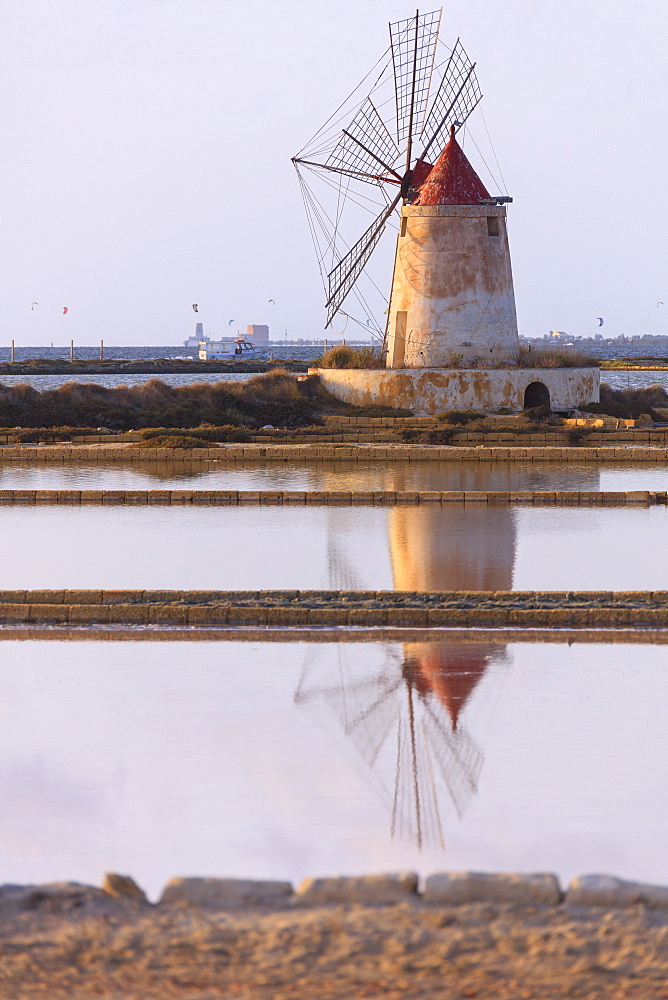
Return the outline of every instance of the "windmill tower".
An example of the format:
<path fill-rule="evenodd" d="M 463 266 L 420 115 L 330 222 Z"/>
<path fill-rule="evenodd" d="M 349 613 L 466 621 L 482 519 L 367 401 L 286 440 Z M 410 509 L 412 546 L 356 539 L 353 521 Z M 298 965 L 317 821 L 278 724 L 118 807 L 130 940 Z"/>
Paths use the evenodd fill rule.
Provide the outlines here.
<path fill-rule="evenodd" d="M 390 25 L 390 47 L 374 68 L 292 162 L 297 170 L 326 297 L 326 325 L 358 323 L 365 333 L 375 329 L 384 352 L 386 371 L 320 369 L 320 378 L 334 394 L 355 405 L 390 404 L 428 415 L 448 408 L 515 409 L 546 402 L 556 409 L 569 409 L 599 398 L 599 369 L 538 370 L 518 368 L 519 344 L 506 221 L 507 194 L 490 194 L 465 155 L 458 137 L 482 98 L 475 70 L 459 39 L 450 50 L 439 39 L 441 12 L 419 13 Z M 386 229 L 398 229 L 390 301 L 378 290 L 385 281 L 371 272 Z M 374 218 L 360 237 L 363 213 L 371 213 Z M 377 292 L 382 302 L 372 305 Z"/>
<path fill-rule="evenodd" d="M 402 208 L 390 304 L 387 366 L 394 368 L 442 368 L 477 365 L 513 365 L 517 362 L 519 343 L 504 204 L 491 197 L 457 142 L 455 126 L 451 126 L 449 141 L 430 172 Z"/>

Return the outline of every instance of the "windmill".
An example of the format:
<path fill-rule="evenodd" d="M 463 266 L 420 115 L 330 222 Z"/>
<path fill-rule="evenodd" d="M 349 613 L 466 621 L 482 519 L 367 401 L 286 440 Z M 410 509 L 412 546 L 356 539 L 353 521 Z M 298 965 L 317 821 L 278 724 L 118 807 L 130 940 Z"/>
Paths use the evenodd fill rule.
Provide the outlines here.
<path fill-rule="evenodd" d="M 421 14 L 390 24 L 390 46 L 376 65 L 334 115 L 292 161 L 297 169 L 326 296 L 327 328 L 341 312 L 348 297 L 353 292 L 365 318 L 357 321 L 367 330 L 371 323 L 380 336 L 388 324 L 378 324 L 368 294 L 357 284 L 389 224 L 394 224 L 398 206 L 413 203 L 449 137 L 456 135 L 482 98 L 474 67 L 459 39 L 449 51 L 439 41 L 441 10 Z M 311 182 L 314 176 L 333 193 L 333 203 L 329 209 L 319 201 Z M 354 230 L 362 211 L 375 215 L 361 236 Z M 351 205 L 355 207 L 355 222 L 345 227 Z M 386 312 L 387 298 L 372 280 L 373 289 L 384 299 Z"/>

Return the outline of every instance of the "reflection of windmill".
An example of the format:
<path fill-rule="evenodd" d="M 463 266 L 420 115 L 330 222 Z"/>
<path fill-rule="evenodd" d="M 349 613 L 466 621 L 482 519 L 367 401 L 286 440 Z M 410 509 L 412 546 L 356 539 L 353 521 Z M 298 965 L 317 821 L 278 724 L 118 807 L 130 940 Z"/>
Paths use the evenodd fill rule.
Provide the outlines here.
<path fill-rule="evenodd" d="M 404 656 L 398 656 L 391 647 L 386 650 L 383 665 L 364 677 L 346 660 L 339 647 L 338 681 L 307 686 L 306 675 L 311 672 L 312 664 L 307 665 L 295 695 L 296 704 L 322 699 L 332 708 L 344 729 L 378 778 L 391 806 L 393 835 L 415 842 L 420 848 L 431 844 L 444 846 L 442 819 L 442 787 L 443 783 L 460 817 L 475 791 L 483 759 L 481 751 L 459 721 L 461 712 L 492 656 L 500 651 L 495 646 L 482 644 L 421 642 L 404 644 Z M 388 770 L 394 775 L 391 793 L 382 776 Z"/>
<path fill-rule="evenodd" d="M 354 288 L 400 202 L 413 203 L 449 137 L 461 128 L 482 97 L 474 68 L 458 39 L 452 51 L 442 46 L 443 59 L 438 60 L 441 11 L 435 11 L 390 24 L 390 47 L 363 82 L 293 160 L 298 172 L 311 231 L 326 291 L 327 327 L 353 289 L 366 318 L 364 324 L 374 320 L 370 304 L 358 288 Z M 307 179 L 317 177 L 325 194 L 330 193 L 331 206 L 326 208 Z M 374 219 L 360 238 L 358 218 L 363 211 L 374 215 Z M 367 90 L 370 76 L 376 71 L 375 83 Z M 352 207 L 356 222 L 348 221 Z"/>

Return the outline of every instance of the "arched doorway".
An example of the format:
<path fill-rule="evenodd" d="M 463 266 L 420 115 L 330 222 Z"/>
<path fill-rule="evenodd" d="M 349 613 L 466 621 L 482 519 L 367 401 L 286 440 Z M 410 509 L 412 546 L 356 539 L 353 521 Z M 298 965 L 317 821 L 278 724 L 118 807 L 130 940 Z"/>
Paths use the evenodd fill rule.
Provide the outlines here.
<path fill-rule="evenodd" d="M 539 381 L 533 381 L 525 388 L 523 406 L 525 410 L 537 407 L 550 407 L 550 395 L 549 390 L 545 384 Z"/>

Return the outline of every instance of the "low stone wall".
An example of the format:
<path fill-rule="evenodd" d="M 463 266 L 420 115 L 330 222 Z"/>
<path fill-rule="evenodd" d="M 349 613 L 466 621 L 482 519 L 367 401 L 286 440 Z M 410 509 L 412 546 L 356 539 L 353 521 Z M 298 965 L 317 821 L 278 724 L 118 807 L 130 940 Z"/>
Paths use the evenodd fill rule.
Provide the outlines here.
<path fill-rule="evenodd" d="M 0 490 L 0 505 L 79 505 L 83 504 L 104 505 L 277 505 L 370 505 L 374 504 L 391 505 L 410 503 L 494 503 L 507 504 L 597 506 L 606 505 L 640 505 L 667 504 L 668 494 L 664 491 L 381 491 L 323 491 L 147 490 L 106 490 Z"/>
<path fill-rule="evenodd" d="M 189 464 L 218 463 L 268 464 L 273 462 L 303 464 L 327 462 L 362 462 L 366 463 L 456 461 L 496 462 L 533 461 L 569 464 L 590 463 L 668 463 L 668 446 L 651 444 L 650 433 L 638 432 L 643 439 L 639 445 L 620 433 L 620 444 L 558 447 L 545 440 L 549 435 L 538 435 L 539 440 L 529 440 L 520 445 L 491 445 L 481 435 L 480 443 L 468 445 L 380 444 L 234 444 L 188 451 L 170 448 L 138 448 L 125 445 L 90 446 L 86 445 L 11 446 L 0 448 L 0 463 L 37 464 L 44 463 L 70 465 L 78 463 L 92 464 L 185 462 Z"/>
<path fill-rule="evenodd" d="M 549 873 L 505 873 L 451 872 L 431 874 L 420 889 L 417 872 L 405 872 L 350 877 L 306 878 L 295 887 L 286 881 L 201 877 L 174 878 L 167 883 L 157 904 L 160 909 L 193 908 L 210 912 L 240 911 L 249 909 L 274 910 L 292 908 L 316 908 L 339 905 L 376 907 L 410 903 L 416 905 L 454 907 L 478 903 L 518 907 L 549 907 L 566 906 L 623 909 L 638 906 L 656 910 L 668 910 L 668 887 L 619 879 L 608 875 L 587 875 L 576 877 L 564 891 L 556 875 Z M 70 882 L 23 886 L 15 885 L 0 886 L 0 915 L 46 908 L 51 914 L 85 908 L 98 908 L 111 898 L 124 900 L 150 907 L 145 893 L 130 876 L 108 873 L 101 888 Z"/>
<path fill-rule="evenodd" d="M 524 408 L 524 393 L 529 384 L 540 383 L 548 389 L 551 407 L 556 410 L 568 410 L 599 400 L 600 373 L 598 367 L 590 368 L 556 368 L 544 369 L 498 368 L 494 369 L 440 368 L 371 369 L 313 369 L 326 389 L 345 402 L 359 406 L 380 405 L 408 409 L 417 415 L 430 415 L 449 410 L 489 410 L 504 406 L 519 412 Z"/>
<path fill-rule="evenodd" d="M 293 628 L 297 627 L 402 628 L 476 627 L 481 626 L 529 628 L 668 628 L 668 591 L 590 592 L 509 592 L 295 591 L 176 591 L 0 590 L 0 622 L 16 624 L 49 623 L 65 625 L 108 624 Z"/>

